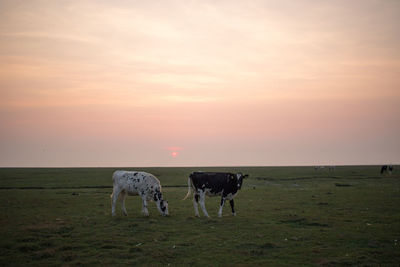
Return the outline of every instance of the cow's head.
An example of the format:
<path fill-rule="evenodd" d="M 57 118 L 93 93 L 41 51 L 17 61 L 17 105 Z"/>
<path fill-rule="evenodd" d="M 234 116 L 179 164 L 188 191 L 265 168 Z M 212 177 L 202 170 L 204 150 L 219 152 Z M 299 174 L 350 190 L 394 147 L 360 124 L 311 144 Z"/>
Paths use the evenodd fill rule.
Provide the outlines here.
<path fill-rule="evenodd" d="M 169 215 L 168 208 L 168 203 L 165 199 L 164 201 L 162 195 L 161 191 L 157 190 L 156 191 L 154 195 L 154 201 L 156 202 L 157 206 L 157 207 L 159 211 L 163 216 L 167 216 Z"/>
<path fill-rule="evenodd" d="M 236 175 L 237 185 L 238 189 L 241 189 L 243 181 L 243 179 L 247 178 L 249 176 L 247 175 L 248 174 L 244 175 L 241 173 L 237 173 Z"/>

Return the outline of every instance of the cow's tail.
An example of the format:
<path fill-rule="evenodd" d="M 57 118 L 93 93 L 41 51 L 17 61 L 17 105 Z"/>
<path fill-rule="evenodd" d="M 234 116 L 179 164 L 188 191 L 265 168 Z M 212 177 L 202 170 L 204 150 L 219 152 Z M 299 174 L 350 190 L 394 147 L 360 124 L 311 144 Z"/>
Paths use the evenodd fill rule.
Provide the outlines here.
<path fill-rule="evenodd" d="M 115 186 L 114 187 L 115 183 L 115 172 L 114 172 L 112 177 L 113 185 L 113 190 L 111 195 L 110 196 L 111 200 L 112 199 L 114 194 L 114 190 Z"/>
<path fill-rule="evenodd" d="M 191 190 L 191 186 L 192 188 L 191 183 L 191 175 L 189 175 L 188 180 L 188 191 L 186 195 L 183 200 L 185 200 L 190 196 Z"/>

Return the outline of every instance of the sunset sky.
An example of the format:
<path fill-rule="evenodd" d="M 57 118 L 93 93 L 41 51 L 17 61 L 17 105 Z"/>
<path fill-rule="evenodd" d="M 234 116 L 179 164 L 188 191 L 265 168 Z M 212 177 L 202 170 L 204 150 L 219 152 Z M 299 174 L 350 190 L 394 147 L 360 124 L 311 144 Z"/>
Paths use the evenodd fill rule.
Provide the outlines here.
<path fill-rule="evenodd" d="M 38 1 L 0 0 L 0 167 L 81 166 L 184 166 L 323 165 L 400 163 L 400 0 L 318 1 L 299 0 L 269 1 L 104 1 Z"/>

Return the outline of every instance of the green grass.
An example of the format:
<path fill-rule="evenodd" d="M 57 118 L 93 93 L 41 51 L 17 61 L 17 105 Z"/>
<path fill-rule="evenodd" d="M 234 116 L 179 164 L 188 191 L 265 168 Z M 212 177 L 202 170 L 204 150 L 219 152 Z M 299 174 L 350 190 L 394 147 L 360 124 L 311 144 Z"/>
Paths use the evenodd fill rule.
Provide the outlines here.
<path fill-rule="evenodd" d="M 165 198 L 169 201 L 170 217 L 162 217 L 151 202 L 149 206 L 150 217 L 141 216 L 141 201 L 136 197 L 128 197 L 126 202 L 128 217 L 123 216 L 118 204 L 116 217 L 111 217 L 110 201 L 112 168 L 30 169 L 0 169 L 0 262 L 1 266 L 39 265 L 43 266 L 60 265 L 183 265 L 246 266 L 259 264 L 268 266 L 323 265 L 397 266 L 400 261 L 400 178 L 398 173 L 380 176 L 378 166 L 338 166 L 334 172 L 315 170 L 311 167 L 182 168 L 140 168 L 156 175 L 161 181 Z M 191 200 L 181 201 L 187 191 L 187 177 L 190 172 L 198 169 L 206 171 L 241 171 L 251 175 L 235 199 L 237 217 L 230 216 L 229 203 L 224 209 L 224 217 L 217 218 L 219 198 L 207 198 L 206 205 L 211 218 L 195 218 Z"/>

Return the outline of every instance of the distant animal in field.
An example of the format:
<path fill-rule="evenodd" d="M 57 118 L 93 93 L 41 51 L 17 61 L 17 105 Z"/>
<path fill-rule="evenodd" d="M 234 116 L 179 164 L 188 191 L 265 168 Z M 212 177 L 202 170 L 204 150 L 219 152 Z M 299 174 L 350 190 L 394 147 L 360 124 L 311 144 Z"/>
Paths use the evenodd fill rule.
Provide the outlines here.
<path fill-rule="evenodd" d="M 324 166 L 315 166 L 314 168 L 316 171 L 321 170 L 321 171 L 325 170 L 326 167 Z M 332 166 L 327 166 L 327 167 L 329 171 L 333 171 L 337 168 L 335 166 L 331 165 Z"/>
<path fill-rule="evenodd" d="M 168 210 L 168 202 L 164 200 L 162 195 L 160 182 L 154 175 L 145 172 L 129 171 L 118 170 L 113 173 L 112 179 L 113 181 L 113 192 L 111 196 L 112 200 L 112 216 L 115 216 L 115 211 L 116 203 L 118 199 L 119 195 L 121 195 L 122 205 L 122 210 L 125 216 L 127 213 L 125 206 L 125 199 L 127 195 L 139 195 L 142 200 L 142 213 L 146 216 L 150 216 L 147 207 L 147 201 L 152 200 L 156 203 L 157 208 L 163 216 L 169 215 Z"/>
<path fill-rule="evenodd" d="M 218 214 L 219 217 L 222 217 L 222 211 L 225 201 L 229 199 L 232 212 L 233 216 L 237 215 L 234 209 L 234 201 L 233 199 L 240 189 L 241 189 L 244 177 L 245 179 L 249 175 L 244 175 L 240 173 L 232 174 L 233 173 L 215 172 L 193 172 L 188 179 L 188 192 L 184 199 L 185 200 L 190 194 L 193 188 L 193 204 L 196 217 L 199 217 L 198 204 L 199 203 L 205 217 L 209 217 L 205 205 L 205 196 L 216 196 L 221 195 L 221 199 L 220 206 Z"/>
<path fill-rule="evenodd" d="M 380 173 L 383 174 L 383 173 L 387 173 L 391 174 L 392 173 L 394 168 L 393 165 L 382 165 Z"/>

